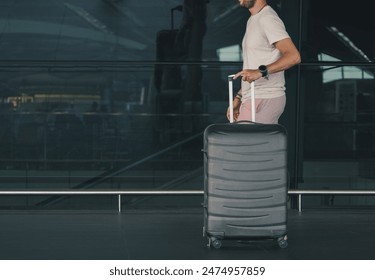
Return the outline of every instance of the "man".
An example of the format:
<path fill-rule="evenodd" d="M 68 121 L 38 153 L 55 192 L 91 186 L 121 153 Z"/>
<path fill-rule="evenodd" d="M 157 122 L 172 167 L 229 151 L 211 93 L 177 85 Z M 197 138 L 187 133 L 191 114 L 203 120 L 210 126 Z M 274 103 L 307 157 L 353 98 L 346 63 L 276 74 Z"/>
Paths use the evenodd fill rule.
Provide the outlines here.
<path fill-rule="evenodd" d="M 247 120 L 251 121 L 251 106 L 250 85 L 252 81 L 255 81 L 255 100 L 256 122 L 273 124 L 277 122 L 284 110 L 286 101 L 284 71 L 301 62 L 301 60 L 299 52 L 286 31 L 284 24 L 275 11 L 268 5 L 266 0 L 238 0 L 241 6 L 249 9 L 251 16 L 248 21 L 242 44 L 243 54 L 243 70 L 237 73 L 234 78 L 242 77 L 241 89 L 234 99 L 233 105 L 234 109 L 234 118 L 236 121 Z M 226 115 L 229 120 L 229 107 Z"/>

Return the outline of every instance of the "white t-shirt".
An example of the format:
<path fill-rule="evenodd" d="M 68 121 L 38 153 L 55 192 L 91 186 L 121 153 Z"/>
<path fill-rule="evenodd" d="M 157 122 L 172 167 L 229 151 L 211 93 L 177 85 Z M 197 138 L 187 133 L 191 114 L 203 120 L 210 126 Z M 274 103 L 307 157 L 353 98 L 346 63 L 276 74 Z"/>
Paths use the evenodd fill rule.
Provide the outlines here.
<path fill-rule="evenodd" d="M 273 44 L 283 39 L 290 37 L 286 31 L 284 24 L 275 11 L 270 6 L 266 6 L 258 13 L 250 17 L 247 23 L 246 32 L 244 36 L 242 44 L 243 52 L 243 69 L 257 69 L 261 65 L 267 65 L 277 60 L 281 55 L 278 49 Z M 255 81 L 255 98 L 275 98 L 285 95 L 285 84 L 284 71 L 283 71 L 269 75 L 269 80 L 262 78 Z M 250 83 L 242 81 L 241 87 L 243 99 L 241 100 L 244 101 L 250 97 Z"/>

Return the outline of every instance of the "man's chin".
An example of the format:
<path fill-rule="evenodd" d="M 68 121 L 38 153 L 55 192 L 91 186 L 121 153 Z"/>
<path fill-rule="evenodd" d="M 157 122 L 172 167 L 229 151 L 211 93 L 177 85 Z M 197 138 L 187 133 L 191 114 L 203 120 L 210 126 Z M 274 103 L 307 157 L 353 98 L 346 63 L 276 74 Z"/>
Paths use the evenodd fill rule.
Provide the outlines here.
<path fill-rule="evenodd" d="M 240 1 L 239 3 L 241 7 L 243 7 L 249 9 L 253 7 L 255 3 L 254 2 L 256 1 Z"/>

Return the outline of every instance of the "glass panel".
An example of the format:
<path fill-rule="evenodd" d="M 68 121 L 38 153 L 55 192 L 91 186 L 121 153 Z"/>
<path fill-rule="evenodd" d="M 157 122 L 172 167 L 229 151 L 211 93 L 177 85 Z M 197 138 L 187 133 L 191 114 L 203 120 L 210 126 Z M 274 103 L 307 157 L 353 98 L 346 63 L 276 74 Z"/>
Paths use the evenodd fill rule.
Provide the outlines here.
<path fill-rule="evenodd" d="M 303 157 L 303 181 L 298 187 L 305 189 L 373 189 L 375 177 L 375 84 L 373 68 L 350 66 L 339 66 L 303 67 L 302 76 L 302 87 L 301 91 L 304 95 Z M 349 205 L 370 205 L 374 203 L 374 198 L 367 196 L 361 197 L 341 196 L 308 197 L 304 196 L 304 205 L 336 206 Z"/>
<path fill-rule="evenodd" d="M 374 59 L 375 51 L 375 25 L 369 24 L 368 19 L 372 17 L 372 11 L 368 9 L 360 13 L 352 12 L 352 6 L 337 0 L 328 1 L 320 0 L 307 0 L 301 2 L 303 8 L 301 42 L 304 65 L 301 68 L 301 87 L 300 94 L 302 102 L 301 112 L 304 112 L 304 122 L 300 132 L 302 145 L 300 158 L 303 158 L 301 169 L 303 180 L 299 183 L 298 188 L 307 189 L 374 189 L 375 171 L 375 103 Z M 372 205 L 375 201 L 373 196 L 304 196 L 303 201 L 304 206 L 325 207 L 330 206 Z M 350 13 L 350 21 L 347 20 Z"/>
<path fill-rule="evenodd" d="M 373 11 L 370 9 L 363 9 L 359 12 L 353 11 L 353 6 L 340 0 L 304 0 L 302 2 L 304 14 L 307 15 L 302 17 L 303 27 L 302 34 L 302 49 L 304 62 L 318 60 L 319 54 L 324 53 L 336 57 L 342 61 L 365 62 L 373 62 L 375 54 L 375 25 L 370 23 L 369 19 L 373 18 Z M 369 1 L 364 1 L 368 4 L 372 3 Z"/>
<path fill-rule="evenodd" d="M 240 7 L 237 1 L 216 0 L 208 3 L 204 0 L 194 1 L 172 0 L 145 1 L 129 0 L 103 0 L 99 1 L 71 0 L 58 1 L 42 0 L 31 1 L 25 0 L 3 0 L 0 4 L 0 59 L 15 60 L 109 60 L 144 61 L 163 60 L 160 56 L 160 47 L 173 47 L 173 53 L 169 53 L 170 58 L 182 61 L 187 60 L 201 60 L 202 54 L 205 60 L 218 61 L 217 49 L 239 44 L 241 40 L 249 14 L 247 10 Z M 184 5 L 185 9 L 180 8 Z"/>
<path fill-rule="evenodd" d="M 99 64 L 57 64 L 42 63 L 37 66 L 0 66 L 1 89 L 0 132 L 0 185 L 2 189 L 108 189 L 189 189 L 202 190 L 203 176 L 202 132 L 207 125 L 214 122 L 226 122 L 226 112 L 228 101 L 227 76 L 240 69 L 239 65 L 192 64 L 184 65 L 170 64 L 146 65 L 113 63 L 106 66 Z M 26 198 L 18 197 L 12 200 L 0 196 L 1 207 L 39 207 L 46 206 L 60 208 L 78 208 L 99 203 L 101 207 L 116 207 L 116 198 L 102 199 L 86 197 L 53 198 L 33 196 Z M 202 75 L 204 83 L 190 83 L 188 87 L 198 87 L 197 95 L 187 95 L 186 81 L 189 77 L 189 70 Z M 161 73 L 179 73 L 180 80 L 156 82 L 155 78 Z M 149 202 L 157 203 L 158 199 L 154 198 Z"/>

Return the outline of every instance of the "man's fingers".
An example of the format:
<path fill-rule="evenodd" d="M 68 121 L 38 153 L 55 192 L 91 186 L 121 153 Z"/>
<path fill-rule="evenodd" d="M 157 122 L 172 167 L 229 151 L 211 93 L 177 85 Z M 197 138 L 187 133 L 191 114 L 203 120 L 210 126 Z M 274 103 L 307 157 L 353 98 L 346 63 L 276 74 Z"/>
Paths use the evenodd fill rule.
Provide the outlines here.
<path fill-rule="evenodd" d="M 233 78 L 233 79 L 237 79 L 238 77 L 242 75 L 242 71 L 240 72 L 239 72 L 236 74 L 235 75 Z"/>
<path fill-rule="evenodd" d="M 228 120 L 230 120 L 230 110 L 229 107 L 227 110 L 227 114 L 226 115 Z"/>

